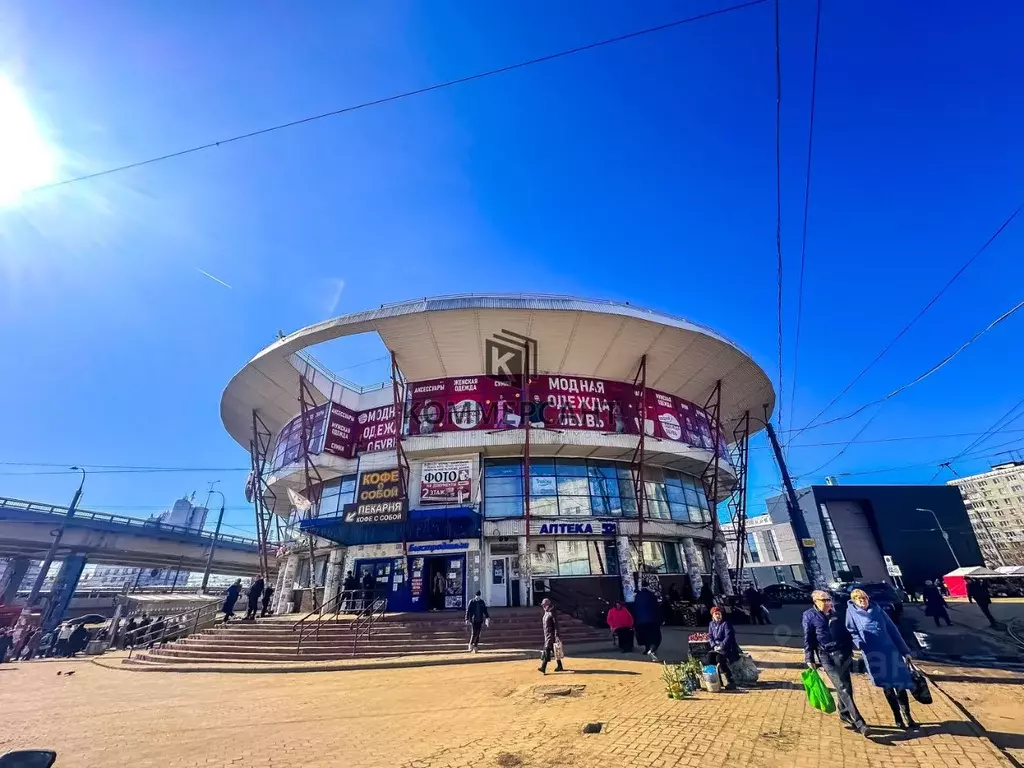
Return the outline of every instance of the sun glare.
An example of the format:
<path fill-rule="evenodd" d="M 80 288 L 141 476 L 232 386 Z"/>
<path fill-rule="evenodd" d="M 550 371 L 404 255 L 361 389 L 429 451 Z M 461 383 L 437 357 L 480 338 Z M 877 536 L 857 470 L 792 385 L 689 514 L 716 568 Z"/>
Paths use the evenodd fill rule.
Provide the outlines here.
<path fill-rule="evenodd" d="M 57 151 L 46 140 L 22 92 L 4 73 L 0 72 L 0 207 L 17 205 L 30 189 L 57 181 Z"/>

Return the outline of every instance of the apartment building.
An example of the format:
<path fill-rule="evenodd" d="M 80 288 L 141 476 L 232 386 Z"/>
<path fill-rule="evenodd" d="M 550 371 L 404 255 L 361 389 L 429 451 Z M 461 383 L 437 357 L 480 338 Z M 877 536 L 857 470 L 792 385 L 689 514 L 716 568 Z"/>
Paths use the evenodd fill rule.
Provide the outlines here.
<path fill-rule="evenodd" d="M 961 494 L 985 561 L 989 567 L 1006 566 L 1024 564 L 1024 462 L 1015 461 L 992 466 L 989 471 L 952 480 L 948 484 L 957 487 Z"/>

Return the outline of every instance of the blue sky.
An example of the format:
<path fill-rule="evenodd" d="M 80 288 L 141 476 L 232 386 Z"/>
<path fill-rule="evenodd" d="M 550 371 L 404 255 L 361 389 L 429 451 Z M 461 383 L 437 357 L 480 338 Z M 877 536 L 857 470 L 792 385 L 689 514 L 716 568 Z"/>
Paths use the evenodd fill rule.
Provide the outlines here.
<path fill-rule="evenodd" d="M 775 108 L 772 4 L 765 4 L 538 66 L 35 195 L 0 213 L 0 400 L 4 411 L 0 461 L 205 468 L 198 472 L 89 474 L 84 506 L 143 515 L 217 479 L 228 497 L 228 525 L 253 529 L 241 492 L 247 456 L 222 430 L 217 403 L 230 375 L 276 335 L 334 315 L 415 296 L 468 291 L 540 291 L 624 300 L 692 318 L 732 336 L 777 378 L 775 307 Z M 712 10 L 726 3 L 514 3 L 309 3 L 299 11 L 274 4 L 105 3 L 74 11 L 65 3 L 16 1 L 0 7 L 0 70 L 19 85 L 62 155 L 61 177 L 88 173 Z M 814 162 L 795 425 L 807 423 L 909 320 L 1024 199 L 1024 62 L 1018 48 L 1024 8 L 1010 0 L 980 4 L 903 2 L 825 3 L 822 17 Z M 982 432 L 1021 396 L 1023 318 L 1013 317 L 940 372 L 887 405 L 860 439 Z M 918 375 L 1022 298 L 1024 221 L 1016 221 L 872 372 L 827 413 L 839 416 Z M 784 0 L 782 10 L 783 106 L 783 230 L 786 279 L 784 428 L 788 428 L 814 17 L 812 1 Z M 817 475 L 921 464 L 928 466 L 858 477 L 875 482 L 925 482 L 973 437 L 857 444 Z M 0 494 L 56 502 L 71 498 L 77 475 L 6 463 L 0 467 Z M 789 453 L 794 474 L 808 473 L 840 448 L 812 444 L 849 440 L 872 414 L 804 433 Z M 368 383 L 385 375 L 379 343 L 367 338 L 317 352 L 344 376 Z M 752 513 L 778 477 L 760 437 L 754 451 Z M 1006 432 L 985 443 L 994 451 L 1024 432 Z M 988 466 L 982 456 L 957 464 L 961 472 Z"/>

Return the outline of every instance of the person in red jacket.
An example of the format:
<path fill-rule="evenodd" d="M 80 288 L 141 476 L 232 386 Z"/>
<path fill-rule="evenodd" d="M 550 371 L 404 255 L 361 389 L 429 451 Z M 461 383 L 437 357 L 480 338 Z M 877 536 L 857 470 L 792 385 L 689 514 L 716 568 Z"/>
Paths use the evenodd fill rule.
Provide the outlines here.
<path fill-rule="evenodd" d="M 621 652 L 625 653 L 633 650 L 634 636 L 634 623 L 633 616 L 621 601 L 617 601 L 613 607 L 608 611 L 607 622 L 614 638 Z"/>

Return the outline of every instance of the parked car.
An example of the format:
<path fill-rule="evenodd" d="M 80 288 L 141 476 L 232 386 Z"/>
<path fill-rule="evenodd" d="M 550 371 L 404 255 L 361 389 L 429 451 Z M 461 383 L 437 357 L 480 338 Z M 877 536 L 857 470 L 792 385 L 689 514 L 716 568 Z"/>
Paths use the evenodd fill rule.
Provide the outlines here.
<path fill-rule="evenodd" d="M 899 592 L 890 584 L 882 582 L 869 582 L 865 583 L 855 582 L 834 586 L 832 590 L 833 598 L 837 609 L 844 612 L 849 601 L 851 592 L 856 589 L 860 589 L 867 593 L 871 601 L 880 604 L 895 622 L 903 613 L 903 600 Z"/>
<path fill-rule="evenodd" d="M 811 590 L 802 587 L 786 583 L 765 586 L 762 591 L 769 609 L 780 607 L 787 604 L 809 605 L 811 601 Z"/>

